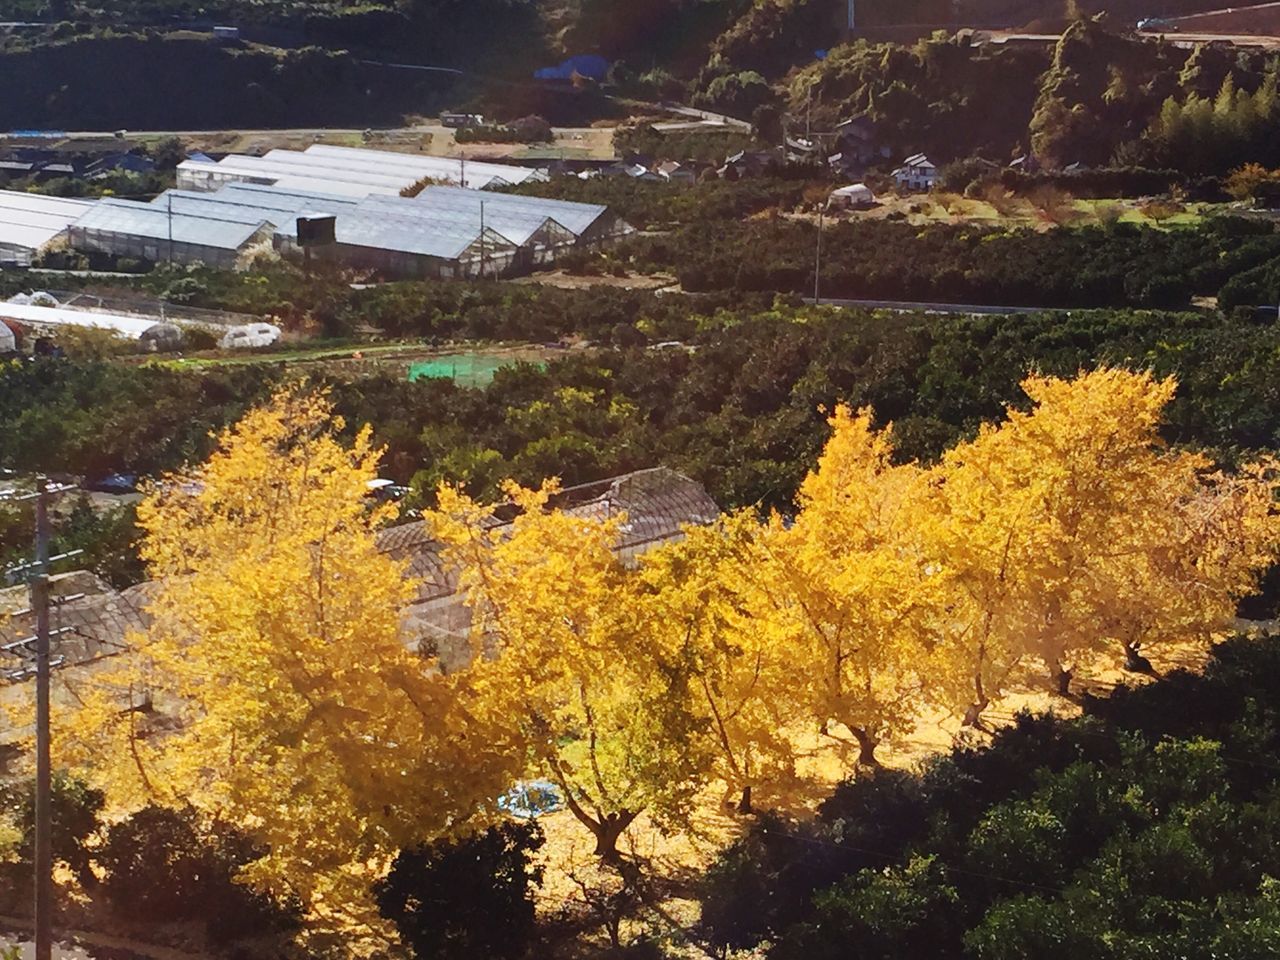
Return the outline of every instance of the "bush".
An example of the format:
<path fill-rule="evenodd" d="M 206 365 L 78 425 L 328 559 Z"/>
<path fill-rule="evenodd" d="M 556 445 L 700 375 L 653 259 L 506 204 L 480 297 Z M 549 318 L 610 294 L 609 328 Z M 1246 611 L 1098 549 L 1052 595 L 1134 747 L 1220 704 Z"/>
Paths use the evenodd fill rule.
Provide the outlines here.
<path fill-rule="evenodd" d="M 822 807 L 816 821 L 790 824 L 766 818 L 724 852 L 708 874 L 702 923 L 713 944 L 748 949 L 768 939 L 770 960 L 845 958 L 971 957 L 989 959 L 1160 956 L 1254 958 L 1280 949 L 1280 900 L 1274 879 L 1280 842 L 1280 797 L 1275 788 L 1280 746 L 1280 691 L 1272 681 L 1280 667 L 1280 639 L 1234 639 L 1217 646 L 1203 675 L 1179 671 L 1143 688 L 1120 688 L 1109 699 L 1086 699 L 1082 719 L 1022 715 L 983 749 L 959 748 L 915 774 L 882 774 L 845 783 Z"/>
<path fill-rule="evenodd" d="M 374 887 L 381 915 L 391 921 L 419 960 L 450 960 L 467 957 L 513 960 L 524 955 L 534 929 L 533 887 L 541 883 L 542 869 L 531 865 L 530 858 L 544 843 L 541 829 L 532 822 L 508 822 L 466 839 L 436 842 L 399 853 L 388 876 Z"/>
<path fill-rule="evenodd" d="M 52 781 L 53 855 L 56 861 L 66 864 L 86 888 L 95 886 L 98 880 L 90 868 L 92 842 L 101 827 L 100 817 L 105 804 L 105 794 L 82 781 L 64 774 L 56 774 Z M 28 781 L 18 784 L 10 784 L 0 789 L 0 807 L 9 812 L 21 837 L 17 850 L 20 867 L 16 872 L 24 876 L 25 883 L 29 886 L 34 852 L 34 781 Z"/>
<path fill-rule="evenodd" d="M 233 828 L 222 825 L 209 828 L 190 807 L 179 811 L 150 805 L 108 830 L 105 841 L 95 858 L 107 873 L 101 888 L 114 912 L 125 920 L 149 924 L 202 921 L 211 942 L 223 944 L 245 939 L 286 935 L 297 929 L 302 912 L 298 902 L 277 899 L 235 881 L 240 870 L 266 853 Z"/>

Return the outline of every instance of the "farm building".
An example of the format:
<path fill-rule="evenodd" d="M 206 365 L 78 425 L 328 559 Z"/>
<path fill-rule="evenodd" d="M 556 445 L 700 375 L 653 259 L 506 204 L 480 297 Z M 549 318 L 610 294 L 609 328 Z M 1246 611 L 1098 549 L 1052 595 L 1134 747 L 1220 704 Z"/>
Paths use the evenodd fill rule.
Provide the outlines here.
<path fill-rule="evenodd" d="M 230 155 L 214 163 L 186 160 L 177 167 L 177 186 L 189 190 L 215 190 L 224 183 L 243 182 L 357 197 L 378 194 L 397 196 L 424 179 L 461 185 L 474 190 L 547 178 L 544 172 L 531 168 L 365 149 L 313 145 L 303 152 L 275 148 L 262 157 Z"/>
<path fill-rule="evenodd" d="M 312 251 L 319 258 L 399 276 L 453 278 L 483 275 L 498 277 L 549 264 L 582 243 L 601 243 L 631 231 L 630 227 L 610 215 L 606 207 L 431 186 L 414 199 L 376 194 L 356 200 L 351 197 L 248 183 L 229 183 L 214 192 L 171 190 L 159 196 L 148 205 L 159 213 L 236 222 L 265 222 L 275 248 L 286 255 L 299 255 L 295 225 L 299 217 L 334 215 L 336 245 Z"/>
<path fill-rule="evenodd" d="M 427 186 L 413 199 L 382 191 L 358 196 L 288 186 L 229 181 L 212 191 L 181 189 L 167 191 L 148 203 L 109 198 L 88 206 L 67 232 L 71 247 L 79 251 L 185 264 L 199 262 L 225 268 L 237 267 L 251 249 L 268 243 L 284 255 L 301 256 L 297 235 L 298 218 L 334 216 L 336 243 L 311 249 L 315 258 L 399 277 L 436 278 L 501 277 L 553 263 L 562 255 L 582 246 L 598 247 L 633 231 L 604 206 L 439 186 Z"/>
<path fill-rule="evenodd" d="M 296 225 L 299 217 L 334 215 L 336 244 L 312 250 L 316 258 L 399 276 L 453 278 L 486 275 L 498 276 L 511 271 L 518 258 L 518 244 L 488 225 L 481 229 L 479 218 L 425 218 L 414 201 L 398 197 L 368 197 L 358 201 L 344 197 L 249 184 L 230 184 L 215 192 L 170 191 L 152 201 L 151 207 L 231 220 L 256 219 L 266 222 L 274 248 L 287 255 L 300 255 Z"/>
<path fill-rule="evenodd" d="M 107 198 L 91 206 L 69 229 L 69 244 L 78 251 L 136 258 L 156 262 L 168 260 L 184 264 L 199 262 L 216 267 L 235 268 L 252 247 L 270 241 L 272 230 L 269 221 L 257 211 L 184 212 L 167 206 Z"/>
<path fill-rule="evenodd" d="M 362 208 L 374 210 L 385 209 L 421 219 L 425 223 L 459 223 L 479 226 L 480 222 L 518 248 L 517 268 L 549 264 L 576 245 L 577 234 L 544 209 L 521 208 L 505 203 L 497 196 L 485 195 L 477 201 L 469 190 L 451 193 L 430 188 L 430 196 L 420 195 L 415 199 L 371 197 L 362 202 Z"/>
<path fill-rule="evenodd" d="M 35 256 L 50 244 L 65 235 L 70 225 L 94 206 L 91 201 L 53 197 L 14 191 L 0 191 L 0 262 L 6 265 L 29 266 Z"/>
<path fill-rule="evenodd" d="M 634 232 L 631 226 L 619 218 L 607 206 L 508 194 L 490 193 L 445 186 L 428 186 L 418 194 L 414 202 L 445 208 L 471 211 L 478 216 L 481 202 L 484 206 L 486 219 L 520 215 L 535 215 L 551 219 L 571 232 L 578 246 L 598 247 Z"/>

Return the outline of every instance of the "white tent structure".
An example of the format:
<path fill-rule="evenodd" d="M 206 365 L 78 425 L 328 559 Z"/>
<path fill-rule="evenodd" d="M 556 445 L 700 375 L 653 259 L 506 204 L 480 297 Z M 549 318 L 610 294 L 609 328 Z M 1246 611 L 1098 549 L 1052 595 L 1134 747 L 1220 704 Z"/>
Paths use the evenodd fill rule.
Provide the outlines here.
<path fill-rule="evenodd" d="M 852 209 L 870 206 L 875 203 L 874 193 L 864 183 L 855 183 L 832 191 L 828 199 L 828 206 L 834 209 Z"/>
<path fill-rule="evenodd" d="M 31 327 L 44 332 L 56 332 L 59 328 L 74 327 L 107 330 L 124 339 L 140 340 L 157 326 L 169 326 L 148 318 L 75 310 L 59 307 L 38 306 L 30 304 L 6 302 L 0 304 L 0 319 L 14 321 L 21 325 Z M 0 323 L 0 329 L 6 329 Z"/>

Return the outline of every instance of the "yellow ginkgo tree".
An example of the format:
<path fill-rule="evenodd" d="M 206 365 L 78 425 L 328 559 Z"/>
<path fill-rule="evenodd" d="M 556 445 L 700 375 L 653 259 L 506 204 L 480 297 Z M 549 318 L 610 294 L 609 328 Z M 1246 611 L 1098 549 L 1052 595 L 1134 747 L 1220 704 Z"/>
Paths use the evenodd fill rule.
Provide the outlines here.
<path fill-rule="evenodd" d="M 232 821 L 263 842 L 270 854 L 251 868 L 253 880 L 301 894 L 316 911 L 365 900 L 370 879 L 401 848 L 450 830 L 499 794 L 511 775 L 474 718 L 462 712 L 456 684 L 405 645 L 399 619 L 415 588 L 403 565 L 377 550 L 373 532 L 393 514 L 394 507 L 371 508 L 366 493 L 380 458 L 365 428 L 348 443 L 326 397 L 289 387 L 220 436 L 216 451 L 202 468 L 162 479 L 139 506 L 143 556 L 154 581 L 148 630 L 130 636 L 131 654 L 114 659 L 75 689 L 81 708 L 58 731 L 63 762 L 89 770 L 118 804 L 191 802 L 210 815 Z"/>
<path fill-rule="evenodd" d="M 932 700 L 938 670 L 937 649 L 925 627 L 935 594 L 926 563 L 914 543 L 915 504 L 922 471 L 914 465 L 894 465 L 887 431 L 873 430 L 870 411 L 854 412 L 840 405 L 829 420 L 833 431 L 815 469 L 803 482 L 792 522 L 775 516 L 761 535 L 761 561 L 754 575 L 753 600 L 757 621 L 775 652 L 789 663 L 793 698 L 807 704 L 808 715 L 833 737 L 842 727 L 858 746 L 860 764 L 875 765 L 877 745 L 911 730 L 922 708 Z"/>
<path fill-rule="evenodd" d="M 1105 368 L 1069 380 L 1032 376 L 1021 385 L 1032 403 L 1029 410 L 1010 409 L 1003 423 L 984 426 L 974 440 L 956 445 L 929 474 L 919 515 L 921 548 L 949 600 L 935 612 L 935 630 L 973 686 L 972 720 L 1009 679 L 1036 663 L 1048 670 L 1056 691 L 1066 695 L 1075 664 L 1115 646 L 1134 668 L 1142 663 L 1138 647 L 1165 639 L 1205 639 L 1228 626 L 1238 600 L 1254 587 L 1257 575 L 1275 558 L 1279 528 L 1273 503 L 1277 485 L 1271 465 L 1255 463 L 1227 477 L 1202 454 L 1168 449 L 1158 436 L 1161 416 L 1177 385 L 1145 374 Z"/>
<path fill-rule="evenodd" d="M 670 636 L 669 644 L 685 648 L 691 675 L 692 707 L 702 719 L 702 727 L 715 760 L 713 774 L 735 796 L 738 812 L 751 813 L 753 793 L 763 786 L 771 799 L 796 786 L 795 726 L 808 717 L 806 704 L 795 699 L 794 666 L 759 619 L 761 575 L 763 560 L 760 520 L 750 511 L 739 511 L 707 527 L 687 529 L 683 538 L 646 554 L 641 561 L 641 576 L 645 589 L 639 600 L 646 608 L 646 622 Z"/>
<path fill-rule="evenodd" d="M 428 527 L 445 546 L 444 558 L 454 566 L 471 611 L 473 712 L 488 718 L 488 727 L 505 730 L 502 749 L 522 756 L 529 770 L 558 783 L 574 816 L 593 833 L 599 856 L 613 858 L 622 832 L 644 811 L 662 825 L 687 826 L 697 790 L 705 781 L 709 760 L 697 713 L 691 705 L 689 648 L 685 637 L 652 622 L 653 606 L 640 601 L 641 578 L 615 556 L 613 549 L 624 517 L 581 516 L 548 506 L 558 488 L 552 480 L 534 491 L 508 483 L 506 509 L 516 512 L 509 525 L 495 522 L 493 509 L 478 504 L 456 489 L 441 488 L 438 509 L 425 515 Z"/>

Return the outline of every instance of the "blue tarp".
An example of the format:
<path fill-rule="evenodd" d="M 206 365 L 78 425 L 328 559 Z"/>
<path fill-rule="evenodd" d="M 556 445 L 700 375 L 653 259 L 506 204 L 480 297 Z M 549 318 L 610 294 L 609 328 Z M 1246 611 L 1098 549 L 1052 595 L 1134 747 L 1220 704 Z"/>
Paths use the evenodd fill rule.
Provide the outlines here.
<path fill-rule="evenodd" d="M 534 77 L 541 80 L 570 80 L 576 75 L 598 81 L 604 81 L 611 65 L 609 61 L 599 55 L 587 54 L 570 57 L 558 66 L 543 68 L 535 72 Z"/>
<path fill-rule="evenodd" d="M 510 790 L 498 799 L 498 807 L 510 815 L 523 819 L 533 819 L 540 815 L 557 811 L 565 805 L 559 786 L 547 780 L 532 780 L 519 782 Z"/>

